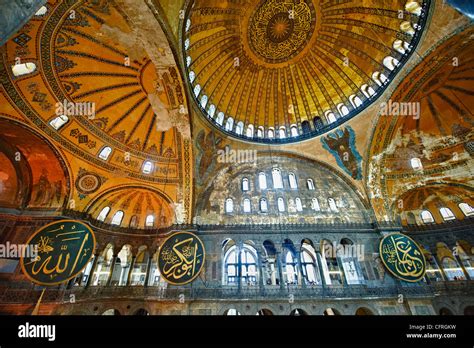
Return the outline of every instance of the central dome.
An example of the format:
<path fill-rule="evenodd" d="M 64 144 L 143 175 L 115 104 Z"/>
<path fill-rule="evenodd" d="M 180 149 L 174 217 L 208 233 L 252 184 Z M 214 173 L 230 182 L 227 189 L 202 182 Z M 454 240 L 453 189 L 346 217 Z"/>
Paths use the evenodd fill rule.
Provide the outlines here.
<path fill-rule="evenodd" d="M 311 1 L 281 1 L 275 0 L 267 1 L 263 0 L 251 16 L 247 35 L 250 47 L 254 54 L 258 56 L 268 63 L 278 63 L 283 62 L 296 55 L 304 48 L 314 31 L 315 19 L 315 12 L 314 7 Z"/>
<path fill-rule="evenodd" d="M 340 1 L 298 0 L 265 0 L 257 2 L 248 0 L 194 0 L 188 9 L 183 34 L 183 51 L 191 91 L 202 113 L 217 127 L 232 136 L 250 141 L 273 143 L 294 142 L 324 133 L 340 125 L 359 113 L 376 100 L 415 50 L 425 24 L 429 1 L 420 4 L 412 0 L 379 0 L 375 3 L 364 0 Z"/>

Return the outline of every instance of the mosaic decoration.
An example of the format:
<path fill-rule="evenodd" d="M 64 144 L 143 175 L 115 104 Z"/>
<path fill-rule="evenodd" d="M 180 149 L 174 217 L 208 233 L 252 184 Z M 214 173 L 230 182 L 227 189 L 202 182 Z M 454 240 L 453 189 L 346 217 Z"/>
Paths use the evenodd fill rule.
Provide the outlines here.
<path fill-rule="evenodd" d="M 330 133 L 327 136 L 320 138 L 324 149 L 328 150 L 335 158 L 338 165 L 341 168 L 354 179 L 358 180 L 362 180 L 362 167 L 361 169 L 362 158 L 356 148 L 356 138 L 354 130 L 349 125 L 343 129 L 345 130 L 338 129 L 334 132 Z"/>
<path fill-rule="evenodd" d="M 183 285 L 192 282 L 198 276 L 202 269 L 205 261 L 205 251 L 203 243 L 197 236 L 192 233 L 186 232 L 177 232 L 166 239 L 160 249 L 158 256 L 158 267 L 163 278 L 169 283 L 175 285 Z"/>
<path fill-rule="evenodd" d="M 100 186 L 108 179 L 104 177 L 92 172 L 90 172 L 82 168 L 80 168 L 77 179 L 76 178 L 75 185 L 76 189 L 82 194 L 85 195 L 93 193 L 97 191 L 100 187 Z"/>

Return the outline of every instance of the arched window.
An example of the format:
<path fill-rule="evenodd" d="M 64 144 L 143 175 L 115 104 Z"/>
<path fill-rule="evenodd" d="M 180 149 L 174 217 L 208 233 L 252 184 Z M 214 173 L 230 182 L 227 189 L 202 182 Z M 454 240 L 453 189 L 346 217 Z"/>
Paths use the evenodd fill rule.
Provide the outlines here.
<path fill-rule="evenodd" d="M 205 108 L 207 104 L 208 100 L 208 99 L 207 95 L 203 95 L 201 98 L 201 103 L 200 103 L 202 108 Z"/>
<path fill-rule="evenodd" d="M 228 213 L 232 213 L 233 211 L 233 200 L 230 198 L 228 198 L 225 203 L 225 212 Z"/>
<path fill-rule="evenodd" d="M 282 139 L 286 138 L 286 129 L 285 127 L 281 127 L 279 130 L 279 138 Z"/>
<path fill-rule="evenodd" d="M 398 60 L 390 56 L 388 56 L 384 58 L 383 62 L 384 66 L 388 68 L 389 70 L 393 70 L 398 66 L 399 62 Z"/>
<path fill-rule="evenodd" d="M 31 62 L 26 63 L 18 64 L 17 64 L 11 67 L 13 75 L 17 77 L 30 74 L 37 70 L 36 69 L 36 64 Z"/>
<path fill-rule="evenodd" d="M 422 12 L 422 8 L 417 1 L 408 0 L 405 6 L 406 11 L 414 14 L 418 16 L 420 16 Z"/>
<path fill-rule="evenodd" d="M 62 126 L 68 122 L 68 117 L 64 115 L 60 115 L 62 116 L 59 116 L 50 121 L 49 123 L 55 130 L 59 130 Z"/>
<path fill-rule="evenodd" d="M 264 134 L 264 129 L 261 125 L 259 128 L 258 126 L 257 133 L 257 137 L 259 138 L 263 138 Z"/>
<path fill-rule="evenodd" d="M 35 16 L 43 16 L 47 13 L 47 9 L 48 10 L 46 6 L 41 6 L 39 10 L 35 13 Z"/>
<path fill-rule="evenodd" d="M 460 203 L 458 206 L 465 216 L 470 216 L 474 215 L 474 208 L 467 203 Z"/>
<path fill-rule="evenodd" d="M 251 211 L 251 204 L 250 199 L 246 198 L 245 198 L 243 202 L 243 209 L 244 213 L 250 213 Z"/>
<path fill-rule="evenodd" d="M 274 129 L 272 128 L 270 128 L 267 133 L 268 137 L 268 138 L 273 139 L 275 134 Z"/>
<path fill-rule="evenodd" d="M 262 190 L 267 189 L 267 183 L 266 174 L 264 172 L 260 172 L 258 177 L 259 181 L 259 188 Z"/>
<path fill-rule="evenodd" d="M 418 158 L 412 158 L 410 161 L 411 167 L 415 170 L 422 170 L 423 168 L 421 160 Z"/>
<path fill-rule="evenodd" d="M 328 201 L 330 210 L 334 212 L 338 212 L 338 210 L 335 200 L 333 198 L 329 198 Z"/>
<path fill-rule="evenodd" d="M 358 106 L 362 105 L 362 103 L 361 99 L 357 96 L 355 95 L 351 95 L 349 98 L 350 101 L 354 108 L 360 107 Z"/>
<path fill-rule="evenodd" d="M 395 40 L 393 44 L 393 48 L 399 52 L 399 53 L 404 54 L 410 49 L 410 45 L 406 42 L 398 39 L 399 40 Z"/>
<path fill-rule="evenodd" d="M 186 64 L 188 68 L 190 66 L 192 62 L 192 58 L 189 56 L 187 56 L 186 59 Z"/>
<path fill-rule="evenodd" d="M 134 217 L 133 215 L 130 221 L 129 227 L 134 228 L 136 228 L 138 225 L 138 218 L 135 214 Z"/>
<path fill-rule="evenodd" d="M 224 114 L 223 112 L 219 112 L 216 119 L 216 123 L 221 126 L 223 125 L 224 118 Z"/>
<path fill-rule="evenodd" d="M 235 131 L 237 135 L 241 135 L 243 134 L 243 130 L 244 126 L 243 121 L 242 123 L 241 121 L 237 123 Z"/>
<path fill-rule="evenodd" d="M 367 85 L 368 84 L 364 84 L 361 88 L 362 93 L 368 98 L 372 97 L 371 96 L 375 95 L 375 91 L 372 87 Z"/>
<path fill-rule="evenodd" d="M 453 213 L 449 208 L 443 207 L 439 209 L 441 215 L 445 221 L 453 220 L 456 219 L 454 214 Z"/>
<path fill-rule="evenodd" d="M 284 212 L 285 210 L 285 204 L 283 198 L 279 197 L 281 198 L 278 198 L 277 203 L 279 212 Z"/>
<path fill-rule="evenodd" d="M 297 183 L 296 177 L 294 173 L 290 173 L 289 176 L 289 184 L 291 189 L 296 189 L 298 188 Z"/>
<path fill-rule="evenodd" d="M 315 190 L 314 181 L 311 179 L 307 179 L 307 188 L 310 190 Z"/>
<path fill-rule="evenodd" d="M 153 169 L 153 163 L 150 161 L 145 161 L 143 167 L 142 171 L 144 174 L 148 174 L 152 173 Z"/>
<path fill-rule="evenodd" d="M 339 112 L 339 113 L 341 116 L 345 116 L 349 114 L 349 109 L 342 103 L 338 105 L 337 108 Z"/>
<path fill-rule="evenodd" d="M 304 134 L 312 132 L 311 131 L 311 127 L 309 121 L 306 120 L 306 121 L 301 122 L 302 130 Z"/>
<path fill-rule="evenodd" d="M 297 274 L 298 276 L 297 267 L 297 261 L 292 252 L 288 250 L 285 256 L 285 261 L 286 279 L 288 284 L 297 284 Z"/>
<path fill-rule="evenodd" d="M 190 71 L 189 74 L 189 79 L 191 83 L 194 81 L 196 76 L 194 71 Z"/>
<path fill-rule="evenodd" d="M 214 104 L 212 104 L 209 106 L 208 113 L 207 111 L 208 115 L 209 118 L 213 118 L 215 114 L 216 110 L 216 108 Z"/>
<path fill-rule="evenodd" d="M 243 178 L 242 181 L 242 191 L 249 191 L 249 180 L 247 178 Z"/>
<path fill-rule="evenodd" d="M 260 201 L 260 211 L 264 213 L 267 212 L 268 212 L 268 207 L 267 200 L 265 198 L 261 198 Z"/>
<path fill-rule="evenodd" d="M 107 161 L 112 151 L 112 149 L 110 147 L 106 146 L 101 150 L 99 154 L 99 158 L 105 161 L 106 159 Z"/>
<path fill-rule="evenodd" d="M 186 32 L 189 31 L 191 24 L 191 20 L 189 19 L 187 19 L 186 22 L 185 30 Z"/>
<path fill-rule="evenodd" d="M 329 111 L 328 110 L 325 114 L 327 121 L 330 124 L 336 122 L 336 117 L 333 112 Z"/>
<path fill-rule="evenodd" d="M 106 206 L 108 207 L 104 207 L 99 214 L 97 218 L 98 221 L 103 221 L 101 222 L 105 221 L 105 220 L 107 216 L 110 211 L 110 207 Z"/>
<path fill-rule="evenodd" d="M 414 35 L 415 33 L 415 31 L 412 25 L 409 21 L 403 21 L 400 25 L 400 27 L 401 31 L 410 35 Z M 387 58 L 389 58 L 388 56 Z M 384 63 L 385 65 L 385 62 Z"/>
<path fill-rule="evenodd" d="M 308 242 L 304 242 L 302 246 L 301 253 L 301 265 L 303 273 L 303 276 L 307 284 L 313 285 L 322 283 L 317 265 L 317 260 L 315 251 L 313 247 Z"/>
<path fill-rule="evenodd" d="M 384 74 L 377 71 L 373 73 L 372 78 L 379 86 L 382 86 L 385 81 L 387 81 L 387 79 L 385 75 Z"/>
<path fill-rule="evenodd" d="M 251 123 L 250 125 L 248 125 L 246 132 L 246 136 L 250 138 L 252 138 L 254 134 L 254 127 Z"/>
<path fill-rule="evenodd" d="M 233 129 L 234 119 L 232 117 L 228 117 L 227 122 L 226 120 L 225 130 L 227 131 L 231 131 Z"/>
<path fill-rule="evenodd" d="M 200 94 L 201 90 L 201 87 L 198 83 L 194 88 L 194 93 L 196 97 Z"/>
<path fill-rule="evenodd" d="M 302 212 L 303 210 L 303 208 L 302 203 L 300 198 L 296 198 L 295 201 L 296 204 L 296 208 L 298 212 Z"/>
<path fill-rule="evenodd" d="M 240 261 L 237 252 L 237 248 L 234 244 L 226 253 L 224 259 L 226 282 L 229 285 L 237 284 L 239 272 L 241 275 L 243 285 L 254 285 L 257 280 L 257 263 L 256 252 L 254 248 L 249 245 L 244 244 L 240 252 Z M 239 270 L 239 264 L 240 266 L 240 273 Z"/>
<path fill-rule="evenodd" d="M 321 210 L 320 207 L 319 202 L 317 198 L 312 198 L 311 208 L 315 211 L 319 211 Z"/>
<path fill-rule="evenodd" d="M 190 45 L 190 41 L 189 38 L 185 40 L 184 45 L 185 50 L 189 49 Z"/>
<path fill-rule="evenodd" d="M 297 126 L 296 125 L 292 125 L 290 128 L 291 136 L 293 137 L 297 137 L 299 135 Z"/>
<path fill-rule="evenodd" d="M 146 217 L 146 221 L 145 226 L 148 227 L 152 227 L 154 226 L 154 222 L 155 220 L 154 215 L 151 215 L 151 214 Z"/>
<path fill-rule="evenodd" d="M 433 217 L 433 216 L 430 211 L 426 210 L 423 210 L 420 215 L 423 222 L 423 223 L 427 224 L 430 223 L 434 223 L 435 221 Z"/>
<path fill-rule="evenodd" d="M 114 225 L 120 226 L 124 215 L 124 212 L 122 211 L 117 211 L 114 215 L 112 219 L 111 224 Z"/>
<path fill-rule="evenodd" d="M 280 169 L 276 168 L 275 167 L 272 171 L 273 187 L 273 188 L 277 189 L 281 189 L 283 188 L 283 184 L 282 177 Z"/>

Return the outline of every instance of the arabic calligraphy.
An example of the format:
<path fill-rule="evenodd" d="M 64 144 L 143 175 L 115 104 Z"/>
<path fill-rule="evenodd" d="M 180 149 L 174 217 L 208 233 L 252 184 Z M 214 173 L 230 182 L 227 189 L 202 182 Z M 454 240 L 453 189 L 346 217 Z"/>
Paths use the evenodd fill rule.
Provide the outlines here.
<path fill-rule="evenodd" d="M 385 236 L 382 240 L 379 246 L 381 258 L 386 268 L 399 279 L 409 282 L 415 282 L 419 281 L 424 277 L 426 269 L 426 262 L 422 250 L 412 239 L 405 235 L 396 233 Z"/>
<path fill-rule="evenodd" d="M 24 273 L 29 279 L 35 283 L 42 285 L 56 285 L 67 281 L 77 276 L 86 266 L 92 257 L 95 246 L 95 237 L 91 229 L 81 222 L 72 220 L 62 220 L 46 225 L 32 235 L 28 241 L 27 245 L 37 246 L 38 255 L 34 260 L 21 259 L 21 266 Z"/>
<path fill-rule="evenodd" d="M 169 283 L 175 285 L 183 285 L 193 281 L 199 274 L 204 264 L 205 256 L 205 251 L 202 241 L 194 234 L 187 232 L 177 232 L 166 239 L 160 249 L 158 256 L 158 267 L 163 278 Z"/>

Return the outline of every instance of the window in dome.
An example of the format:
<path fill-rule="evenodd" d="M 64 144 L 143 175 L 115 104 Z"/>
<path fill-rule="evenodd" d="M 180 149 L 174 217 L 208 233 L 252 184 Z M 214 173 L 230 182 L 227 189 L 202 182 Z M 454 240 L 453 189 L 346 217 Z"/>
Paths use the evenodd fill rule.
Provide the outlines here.
<path fill-rule="evenodd" d="M 282 139 L 286 138 L 286 129 L 285 127 L 281 127 L 279 130 L 279 138 Z"/>
<path fill-rule="evenodd" d="M 470 216 L 474 215 L 474 208 L 467 203 L 460 203 L 458 206 L 465 216 Z"/>
<path fill-rule="evenodd" d="M 423 168 L 423 166 L 421 160 L 418 158 L 412 158 L 410 162 L 411 163 L 411 167 L 415 170 L 422 170 Z"/>
<path fill-rule="evenodd" d="M 290 128 L 291 135 L 292 137 L 296 137 L 299 136 L 298 129 L 296 125 L 292 125 Z"/>
<path fill-rule="evenodd" d="M 48 10 L 46 6 L 41 6 L 39 10 L 35 13 L 35 16 L 39 16 L 40 17 L 45 15 L 46 14 Z"/>
<path fill-rule="evenodd" d="M 349 114 L 349 109 L 345 105 L 341 103 L 341 104 L 338 105 L 337 108 L 339 112 L 339 113 L 341 116 L 345 116 Z"/>
<path fill-rule="evenodd" d="M 213 118 L 215 114 L 216 110 L 216 108 L 214 104 L 211 104 L 208 110 L 208 116 L 209 118 Z"/>
<path fill-rule="evenodd" d="M 251 204 L 250 199 L 246 198 L 245 200 L 244 198 L 243 205 L 243 209 L 244 213 L 250 213 L 251 211 Z"/>
<path fill-rule="evenodd" d="M 248 125 L 246 132 L 246 136 L 250 138 L 253 138 L 254 134 L 254 127 L 251 123 L 250 125 Z"/>
<path fill-rule="evenodd" d="M 196 97 L 200 94 L 201 90 L 201 86 L 199 84 L 195 86 L 194 89 L 194 93 Z"/>
<path fill-rule="evenodd" d="M 273 139 L 274 137 L 274 129 L 272 128 L 270 128 L 267 133 L 268 134 L 268 138 Z"/>
<path fill-rule="evenodd" d="M 241 121 L 237 123 L 235 131 L 237 135 L 241 135 L 243 134 L 243 130 L 244 126 L 243 121 L 242 123 Z"/>
<path fill-rule="evenodd" d="M 191 21 L 192 20 L 188 19 L 186 21 L 185 31 L 189 31 L 189 30 L 191 26 Z"/>
<path fill-rule="evenodd" d="M 379 86 L 382 86 L 387 79 L 385 75 L 384 74 L 377 71 L 373 73 L 372 78 Z"/>
<path fill-rule="evenodd" d="M 146 217 L 146 221 L 145 226 L 148 227 L 152 227 L 154 226 L 154 222 L 155 220 L 154 215 L 151 215 L 151 214 Z"/>
<path fill-rule="evenodd" d="M 314 181 L 311 179 L 307 179 L 307 188 L 310 190 L 315 190 Z"/>
<path fill-rule="evenodd" d="M 295 201 L 296 204 L 296 208 L 298 212 L 302 212 L 303 210 L 303 208 L 302 203 L 300 198 L 296 198 Z"/>
<path fill-rule="evenodd" d="M 279 212 L 284 212 L 285 210 L 285 204 L 283 198 L 280 197 L 279 199 L 278 197 L 277 204 Z"/>
<path fill-rule="evenodd" d="M 203 95 L 201 98 L 201 102 L 200 103 L 202 108 L 205 108 L 207 104 L 208 100 L 208 99 L 207 95 Z"/>
<path fill-rule="evenodd" d="M 232 131 L 234 122 L 234 119 L 232 117 L 228 117 L 227 122 L 226 120 L 225 130 L 228 131 Z"/>
<path fill-rule="evenodd" d="M 294 173 L 290 173 L 289 176 L 289 184 L 291 189 L 296 189 L 298 188 L 297 183 L 296 177 Z"/>
<path fill-rule="evenodd" d="M 354 108 L 356 108 L 362 105 L 362 102 L 360 98 L 359 97 L 355 95 L 351 95 L 349 98 L 350 101 Z"/>
<path fill-rule="evenodd" d="M 369 86 L 366 84 L 364 84 L 361 88 L 362 93 L 368 98 L 369 98 L 377 93 L 375 91 L 371 86 Z"/>
<path fill-rule="evenodd" d="M 388 68 L 389 70 L 393 70 L 399 65 L 399 61 L 396 59 L 390 56 L 388 56 L 384 58 L 383 62 L 384 66 Z"/>
<path fill-rule="evenodd" d="M 98 156 L 99 156 L 99 158 L 105 161 L 108 160 L 109 157 L 112 151 L 112 149 L 110 147 L 106 146 L 100 152 Z"/>
<path fill-rule="evenodd" d="M 142 171 L 144 174 L 148 174 L 152 173 L 153 169 L 153 163 L 150 161 L 145 161 L 143 167 Z"/>
<path fill-rule="evenodd" d="M 108 207 L 104 207 L 101 211 L 97 218 L 98 221 L 103 221 L 101 222 L 105 221 L 105 220 L 107 216 L 110 211 L 110 207 L 106 206 Z"/>
<path fill-rule="evenodd" d="M 324 123 L 323 122 L 319 116 L 315 116 L 317 117 L 314 117 L 313 121 L 314 127 L 316 130 L 319 130 L 323 128 L 324 127 Z"/>
<path fill-rule="evenodd" d="M 434 223 L 435 221 L 432 214 L 427 210 L 425 210 L 421 212 L 421 218 L 423 222 L 423 223 L 427 224 L 430 223 Z"/>
<path fill-rule="evenodd" d="M 282 189 L 283 187 L 283 182 L 281 172 L 278 168 L 274 168 L 272 171 L 273 187 L 273 188 L 278 189 Z"/>
<path fill-rule="evenodd" d="M 410 49 L 410 45 L 406 42 L 398 39 L 399 40 L 395 40 L 393 44 L 393 48 L 397 51 L 402 54 L 404 54 Z"/>
<path fill-rule="evenodd" d="M 325 114 L 327 121 L 329 124 L 333 123 L 337 121 L 336 117 L 333 112 L 329 111 L 328 110 Z"/>
<path fill-rule="evenodd" d="M 133 215 L 130 221 L 129 227 L 134 228 L 136 228 L 138 225 L 138 218 L 135 214 L 134 217 Z"/>
<path fill-rule="evenodd" d="M 242 191 L 247 192 L 245 191 L 249 191 L 249 182 L 248 178 L 243 178 L 242 181 Z"/>
<path fill-rule="evenodd" d="M 191 83 L 193 82 L 196 76 L 194 72 L 195 71 L 190 71 L 189 74 L 189 79 Z"/>
<path fill-rule="evenodd" d="M 188 50 L 190 46 L 190 42 L 189 38 L 185 40 L 184 44 L 185 50 Z"/>
<path fill-rule="evenodd" d="M 267 183 L 266 174 L 262 172 L 260 172 L 258 177 L 259 181 L 259 188 L 262 190 L 267 189 Z"/>
<path fill-rule="evenodd" d="M 264 134 L 264 129 L 261 125 L 259 128 L 258 126 L 257 133 L 257 137 L 259 138 L 263 138 Z"/>
<path fill-rule="evenodd" d="M 415 31 L 412 25 L 409 21 L 405 21 L 401 23 L 400 27 L 401 31 L 405 33 L 410 35 L 414 35 L 415 33 Z"/>
<path fill-rule="evenodd" d="M 36 64 L 31 62 L 27 62 L 29 63 L 16 64 L 11 67 L 13 75 L 17 77 L 30 74 L 37 70 L 36 69 Z"/>
<path fill-rule="evenodd" d="M 216 123 L 221 126 L 223 125 L 224 118 L 224 114 L 223 112 L 219 112 L 216 119 Z"/>
<path fill-rule="evenodd" d="M 422 8 L 417 1 L 407 1 L 405 8 L 406 11 L 414 14 L 418 16 L 420 16 L 422 12 Z"/>
<path fill-rule="evenodd" d="M 112 219 L 111 224 L 114 225 L 120 226 L 124 215 L 124 212 L 122 211 L 117 211 L 114 215 Z"/>
<path fill-rule="evenodd" d="M 193 59 L 189 56 L 187 56 L 186 59 L 186 64 L 188 68 L 191 64 L 192 60 Z"/>
<path fill-rule="evenodd" d="M 449 208 L 443 207 L 439 209 L 441 215 L 445 221 L 453 220 L 456 219 L 454 214 L 453 213 Z"/>
<path fill-rule="evenodd" d="M 268 212 L 268 207 L 267 200 L 265 198 L 261 198 L 263 199 L 260 199 L 260 211 L 264 213 L 267 212 Z"/>
<path fill-rule="evenodd" d="M 59 116 L 50 121 L 49 124 L 56 130 L 58 130 L 65 124 L 69 121 L 68 117 L 64 115 L 60 115 L 62 116 Z"/>
<path fill-rule="evenodd" d="M 228 213 L 232 213 L 233 211 L 233 200 L 230 198 L 228 198 L 225 203 L 225 212 Z"/>

